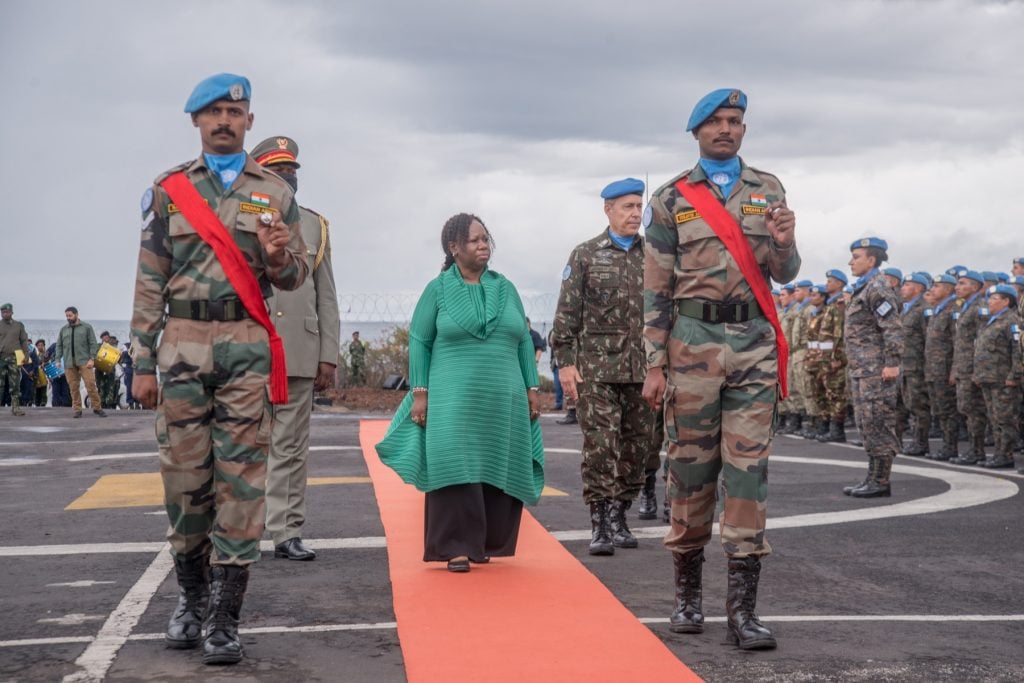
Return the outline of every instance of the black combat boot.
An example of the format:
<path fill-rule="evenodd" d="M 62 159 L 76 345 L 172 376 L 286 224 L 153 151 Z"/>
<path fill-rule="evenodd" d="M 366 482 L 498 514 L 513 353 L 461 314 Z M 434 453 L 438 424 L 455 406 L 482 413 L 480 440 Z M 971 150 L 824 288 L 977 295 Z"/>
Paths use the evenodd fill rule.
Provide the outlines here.
<path fill-rule="evenodd" d="M 972 434 L 970 440 L 971 444 L 969 452 L 950 461 L 952 464 L 963 465 L 973 465 L 984 466 L 986 456 L 983 443 L 984 439 L 983 434 L 980 433 L 976 434 Z"/>
<path fill-rule="evenodd" d="M 592 539 L 587 552 L 591 555 L 614 555 L 614 547 L 611 533 L 608 508 L 610 501 L 606 499 L 590 502 L 590 511 L 592 527 Z"/>
<path fill-rule="evenodd" d="M 891 497 L 890 479 L 893 455 L 888 457 L 877 457 L 873 459 L 873 468 L 870 479 L 861 486 L 851 491 L 849 495 L 855 498 Z"/>
<path fill-rule="evenodd" d="M 202 637 L 202 626 L 209 597 L 208 573 L 208 554 L 204 552 L 191 557 L 180 555 L 174 557 L 174 567 L 179 588 L 178 604 L 168 623 L 165 639 L 166 646 L 171 649 L 191 649 L 198 646 Z"/>
<path fill-rule="evenodd" d="M 845 486 L 842 490 L 844 495 L 850 495 L 855 490 L 862 487 L 872 480 L 876 470 L 876 458 L 869 456 L 869 463 L 868 473 L 862 481 L 856 484 Z"/>
<path fill-rule="evenodd" d="M 987 458 L 981 466 L 983 467 L 993 469 L 1014 467 L 1014 459 L 1006 454 L 995 453 L 992 457 Z"/>
<path fill-rule="evenodd" d="M 610 506 L 609 517 L 612 535 L 612 542 L 615 547 L 620 548 L 637 548 L 639 543 L 628 527 L 626 519 L 626 511 L 631 505 L 631 501 L 613 500 Z"/>
<path fill-rule="evenodd" d="M 1020 455 L 1015 455 L 1014 458 L 1016 469 L 1018 473 L 1024 474 L 1024 454 Z"/>
<path fill-rule="evenodd" d="M 761 623 L 755 613 L 759 578 L 761 567 L 760 559 L 753 557 L 730 558 L 728 562 L 728 578 L 726 604 L 729 641 L 743 650 L 762 649 L 772 649 L 776 647 L 776 641 L 770 630 Z"/>
<path fill-rule="evenodd" d="M 777 431 L 777 434 L 784 435 L 793 433 L 796 423 L 797 417 L 798 417 L 796 413 L 785 413 L 785 420 Z"/>
<path fill-rule="evenodd" d="M 823 441 L 828 435 L 830 431 L 830 424 L 831 422 L 827 416 L 821 416 L 818 421 L 814 438 L 819 441 Z"/>
<path fill-rule="evenodd" d="M 845 427 L 841 419 L 832 419 L 829 424 L 829 428 L 827 433 L 819 437 L 818 440 L 825 443 L 833 442 L 838 443 L 845 443 L 846 441 Z"/>
<path fill-rule="evenodd" d="M 577 414 L 575 408 L 569 408 L 562 419 L 556 421 L 557 424 L 567 425 L 578 424 Z"/>
<path fill-rule="evenodd" d="M 657 518 L 656 486 L 658 470 L 650 470 L 646 472 L 643 488 L 640 493 L 638 507 L 638 518 L 642 520 L 653 520 Z"/>
<path fill-rule="evenodd" d="M 929 426 L 918 424 L 914 428 L 912 441 L 903 449 L 903 454 L 916 457 L 927 456 L 930 451 L 927 435 Z"/>
<path fill-rule="evenodd" d="M 939 461 L 948 461 L 959 457 L 956 427 L 956 419 L 952 420 L 944 420 L 942 426 L 943 444 L 941 448 L 937 453 L 928 455 L 927 458 Z"/>
<path fill-rule="evenodd" d="M 670 617 L 670 631 L 677 633 L 701 633 L 704 629 L 704 616 L 702 612 L 702 565 L 705 561 L 703 548 L 680 553 L 672 553 L 674 566 L 675 588 L 675 607 Z"/>
<path fill-rule="evenodd" d="M 238 636 L 238 627 L 241 608 L 249 577 L 248 567 L 240 566 L 213 565 L 210 571 L 211 578 L 209 603 L 203 627 L 203 664 L 235 664 L 243 659 L 243 648 Z"/>
<path fill-rule="evenodd" d="M 996 445 L 991 423 L 986 423 L 986 426 L 984 436 L 984 445 L 988 447 L 993 447 Z"/>
<path fill-rule="evenodd" d="M 776 415 L 775 422 L 773 426 L 776 434 L 783 433 L 782 431 L 786 425 L 789 413 L 779 411 Z"/>
<path fill-rule="evenodd" d="M 803 426 L 799 434 L 802 437 L 806 439 L 813 439 L 817 433 L 819 418 L 818 416 L 806 416 L 803 420 Z"/>
<path fill-rule="evenodd" d="M 663 503 L 662 514 L 662 521 L 667 524 L 671 522 L 671 503 L 666 493 L 666 495 Z"/>

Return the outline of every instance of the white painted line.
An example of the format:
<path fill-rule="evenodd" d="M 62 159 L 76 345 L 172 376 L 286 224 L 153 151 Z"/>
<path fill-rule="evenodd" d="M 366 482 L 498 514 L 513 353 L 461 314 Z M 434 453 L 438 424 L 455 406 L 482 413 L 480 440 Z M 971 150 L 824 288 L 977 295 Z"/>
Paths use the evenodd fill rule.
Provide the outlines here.
<path fill-rule="evenodd" d="M 312 446 L 308 449 L 311 451 L 332 451 L 337 450 L 356 451 L 360 451 L 362 450 L 361 446 Z"/>
<path fill-rule="evenodd" d="M 78 581 L 45 584 L 49 587 L 70 587 L 74 588 L 85 587 L 91 587 L 96 585 L 115 584 L 115 581 L 78 580 Z"/>
<path fill-rule="evenodd" d="M 777 616 L 758 616 L 763 622 L 785 622 L 792 623 L 811 622 L 907 622 L 930 623 L 948 623 L 957 624 L 961 622 L 1015 622 L 1024 621 L 1024 614 L 992 615 L 958 615 L 815 615 L 799 616 L 795 615 Z M 642 623 L 649 624 L 662 624 L 669 623 L 669 618 L 655 617 L 639 618 Z M 705 622 L 718 623 L 727 623 L 727 617 L 705 617 Z"/>
<path fill-rule="evenodd" d="M 72 683 L 102 681 L 117 655 L 148 606 L 151 599 L 174 565 L 166 543 L 140 578 L 131 588 L 108 618 L 95 638 L 74 663 L 80 670 L 63 678 L 63 683 Z"/>
<path fill-rule="evenodd" d="M 75 636 L 69 637 L 35 638 L 29 639 L 0 641 L 0 648 L 5 647 L 35 646 L 44 645 L 55 645 L 79 643 L 89 643 L 94 640 L 94 636 Z"/>
<path fill-rule="evenodd" d="M 45 463 L 50 461 L 48 459 L 44 459 L 29 457 L 25 457 L 23 458 L 9 458 L 0 460 L 0 466 L 15 466 L 36 465 Z"/>
<path fill-rule="evenodd" d="M 71 613 L 62 617 L 52 618 L 39 618 L 36 623 L 52 624 L 64 626 L 78 626 L 90 621 L 104 620 L 104 615 L 88 615 L 80 613 Z"/>
<path fill-rule="evenodd" d="M 108 460 L 130 459 L 156 457 L 158 456 L 158 452 L 137 452 L 133 453 L 111 454 L 100 454 L 85 456 L 80 456 L 70 457 L 65 460 L 68 462 L 84 462 Z"/>
<path fill-rule="evenodd" d="M 144 553 L 158 552 L 166 546 L 164 542 L 140 543 L 109 543 L 0 547 L 0 557 L 19 557 L 100 554 Z M 304 543 L 315 550 L 361 549 L 386 548 L 386 537 L 380 536 L 327 539 L 304 539 Z M 260 545 L 260 551 L 269 552 L 274 550 L 274 542 L 263 540 Z"/>

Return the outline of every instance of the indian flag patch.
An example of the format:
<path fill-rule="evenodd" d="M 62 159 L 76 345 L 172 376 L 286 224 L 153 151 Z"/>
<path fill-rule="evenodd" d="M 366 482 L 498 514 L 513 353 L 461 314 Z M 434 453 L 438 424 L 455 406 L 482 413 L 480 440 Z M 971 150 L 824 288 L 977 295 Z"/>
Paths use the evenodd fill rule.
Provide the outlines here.
<path fill-rule="evenodd" d="M 768 207 L 768 201 L 764 195 L 759 195 L 753 194 L 750 198 L 750 202 L 753 206 L 762 207 Z"/>
<path fill-rule="evenodd" d="M 259 205 L 259 206 L 268 207 L 270 206 L 271 200 L 271 196 L 255 192 L 251 192 L 250 199 L 251 203 Z"/>

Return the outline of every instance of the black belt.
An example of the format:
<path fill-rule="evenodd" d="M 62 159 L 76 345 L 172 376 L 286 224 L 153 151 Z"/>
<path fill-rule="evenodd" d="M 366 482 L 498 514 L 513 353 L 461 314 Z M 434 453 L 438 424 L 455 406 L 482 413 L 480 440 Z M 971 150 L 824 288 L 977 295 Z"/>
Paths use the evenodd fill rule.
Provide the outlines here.
<path fill-rule="evenodd" d="M 189 319 L 203 321 L 239 321 L 249 317 L 248 313 L 240 300 L 236 299 L 226 299 L 222 300 L 168 300 L 167 313 L 169 317 Z"/>
<path fill-rule="evenodd" d="M 756 301 L 748 302 L 717 302 L 700 299 L 682 299 L 676 301 L 676 309 L 678 314 L 710 323 L 738 323 L 764 316 Z"/>

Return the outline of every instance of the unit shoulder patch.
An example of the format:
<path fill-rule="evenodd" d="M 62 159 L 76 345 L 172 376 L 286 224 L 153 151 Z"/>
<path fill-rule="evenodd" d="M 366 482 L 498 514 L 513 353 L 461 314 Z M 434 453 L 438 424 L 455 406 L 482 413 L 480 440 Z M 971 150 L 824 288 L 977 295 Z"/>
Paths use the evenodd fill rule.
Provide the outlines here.
<path fill-rule="evenodd" d="M 685 211 L 679 212 L 675 214 L 675 221 L 677 225 L 697 219 L 701 216 L 696 209 L 691 209 Z"/>
<path fill-rule="evenodd" d="M 876 307 L 875 311 L 878 316 L 883 318 L 892 312 L 893 308 L 892 304 L 888 301 L 884 301 Z"/>
<path fill-rule="evenodd" d="M 653 219 L 653 210 L 652 205 L 648 204 L 643 213 L 642 220 L 642 227 L 647 228 L 651 223 Z"/>

